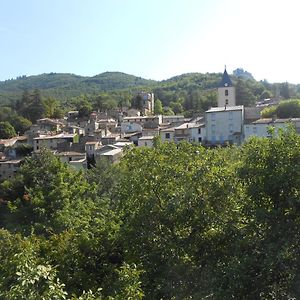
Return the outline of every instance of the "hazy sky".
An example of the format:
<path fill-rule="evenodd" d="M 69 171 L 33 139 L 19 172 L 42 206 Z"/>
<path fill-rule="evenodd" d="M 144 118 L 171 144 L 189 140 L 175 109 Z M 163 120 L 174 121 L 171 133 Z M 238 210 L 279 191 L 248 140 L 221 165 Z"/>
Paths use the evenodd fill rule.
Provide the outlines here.
<path fill-rule="evenodd" d="M 229 73 L 240 66 L 251 73 L 257 80 L 266 79 L 271 82 L 287 81 L 300 84 L 300 0 L 120 0 L 0 0 L 0 81 L 22 75 L 33 75 L 51 72 L 62 72 L 91 76 L 107 71 L 119 71 L 150 79 L 159 80 L 190 72 L 222 72 L 225 64 Z"/>

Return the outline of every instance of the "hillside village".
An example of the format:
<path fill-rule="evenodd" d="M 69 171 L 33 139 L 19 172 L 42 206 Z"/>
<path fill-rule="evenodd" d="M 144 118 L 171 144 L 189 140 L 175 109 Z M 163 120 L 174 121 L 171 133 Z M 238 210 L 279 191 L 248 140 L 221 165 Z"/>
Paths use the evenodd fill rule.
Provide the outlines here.
<path fill-rule="evenodd" d="M 24 135 L 0 140 L 0 180 L 13 177 L 27 155 L 37 155 L 45 148 L 54 153 L 61 161 L 66 163 L 78 170 L 89 168 L 94 165 L 101 159 L 106 159 L 112 163 L 119 161 L 123 154 L 125 148 L 132 147 L 153 147 L 155 138 L 159 136 L 162 142 L 173 142 L 178 143 L 182 141 L 201 144 L 206 147 L 224 146 L 234 144 L 239 145 L 252 136 L 266 137 L 270 136 L 269 127 L 273 127 L 276 134 L 280 128 L 285 128 L 291 123 L 300 133 L 300 118 L 279 119 L 275 118 L 260 118 L 260 112 L 265 105 L 261 103 L 254 107 L 245 107 L 241 105 L 236 105 L 235 88 L 225 68 L 218 90 L 218 106 L 209 108 L 203 115 L 191 118 L 187 118 L 182 115 L 154 115 L 155 94 L 141 91 L 138 95 L 142 102 L 141 109 L 125 108 L 112 114 L 100 111 L 91 113 L 89 119 L 79 118 L 78 111 L 69 111 L 63 119 L 53 119 L 45 118 L 37 120 Z"/>

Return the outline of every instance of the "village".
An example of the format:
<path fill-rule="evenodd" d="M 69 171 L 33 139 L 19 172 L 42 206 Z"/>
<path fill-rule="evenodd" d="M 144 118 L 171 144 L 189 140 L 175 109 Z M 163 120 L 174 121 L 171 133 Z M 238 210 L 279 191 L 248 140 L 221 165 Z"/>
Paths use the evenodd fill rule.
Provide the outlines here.
<path fill-rule="evenodd" d="M 300 132 L 300 118 L 281 119 L 277 118 L 261 118 L 260 112 L 264 107 L 264 103 L 253 107 L 245 107 L 241 105 L 236 105 L 235 88 L 225 68 L 218 90 L 218 106 L 209 108 L 203 115 L 191 118 L 187 118 L 182 115 L 154 115 L 154 108 L 155 94 L 147 92 L 140 92 L 139 96 L 142 101 L 142 109 L 128 108 L 113 114 L 105 112 L 91 112 L 89 119 L 79 118 L 78 111 L 69 111 L 63 119 L 53 119 L 45 118 L 37 120 L 24 135 L 0 140 L 0 181 L 13 177 L 20 167 L 26 156 L 31 155 L 37 155 L 44 149 L 48 149 L 63 162 L 77 170 L 90 168 L 96 164 L 98 160 L 105 159 L 112 163 L 118 162 L 122 156 L 125 148 L 136 147 L 153 147 L 155 138 L 159 138 L 163 142 L 171 142 L 178 143 L 183 141 L 200 144 L 206 147 L 225 146 L 234 144 L 239 146 L 251 136 L 266 137 L 271 137 L 270 127 L 274 128 L 273 133 L 278 135 L 278 130 L 286 128 L 291 124 Z"/>

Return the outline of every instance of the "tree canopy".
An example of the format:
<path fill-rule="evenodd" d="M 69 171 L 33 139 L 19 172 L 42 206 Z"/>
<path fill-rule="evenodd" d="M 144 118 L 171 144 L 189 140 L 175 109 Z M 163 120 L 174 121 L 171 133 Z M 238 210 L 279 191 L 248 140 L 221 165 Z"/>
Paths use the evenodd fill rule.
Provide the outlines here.
<path fill-rule="evenodd" d="M 300 238 L 299 206 L 300 183 L 300 136 L 290 129 L 270 138 L 250 138 L 243 146 L 209 149 L 186 143 L 156 143 L 154 148 L 139 147 L 128 150 L 119 164 L 113 166 L 103 162 L 85 173 L 72 170 L 48 152 L 42 152 L 39 156 L 28 158 L 15 178 L 2 182 L 0 188 L 0 273 L 4 275 L 0 279 L 0 296 L 5 299 L 111 299 L 282 299 L 299 298 Z"/>

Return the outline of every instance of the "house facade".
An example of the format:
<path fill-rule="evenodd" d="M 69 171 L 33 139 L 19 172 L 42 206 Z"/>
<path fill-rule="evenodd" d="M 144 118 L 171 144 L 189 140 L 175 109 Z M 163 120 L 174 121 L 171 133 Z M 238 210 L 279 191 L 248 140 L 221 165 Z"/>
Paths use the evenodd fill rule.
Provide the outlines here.
<path fill-rule="evenodd" d="M 206 142 L 209 145 L 222 145 L 227 143 L 232 144 L 241 144 L 243 136 L 244 112 L 244 106 L 230 106 L 228 107 L 218 107 L 212 108 L 205 112 L 205 120 Z"/>

